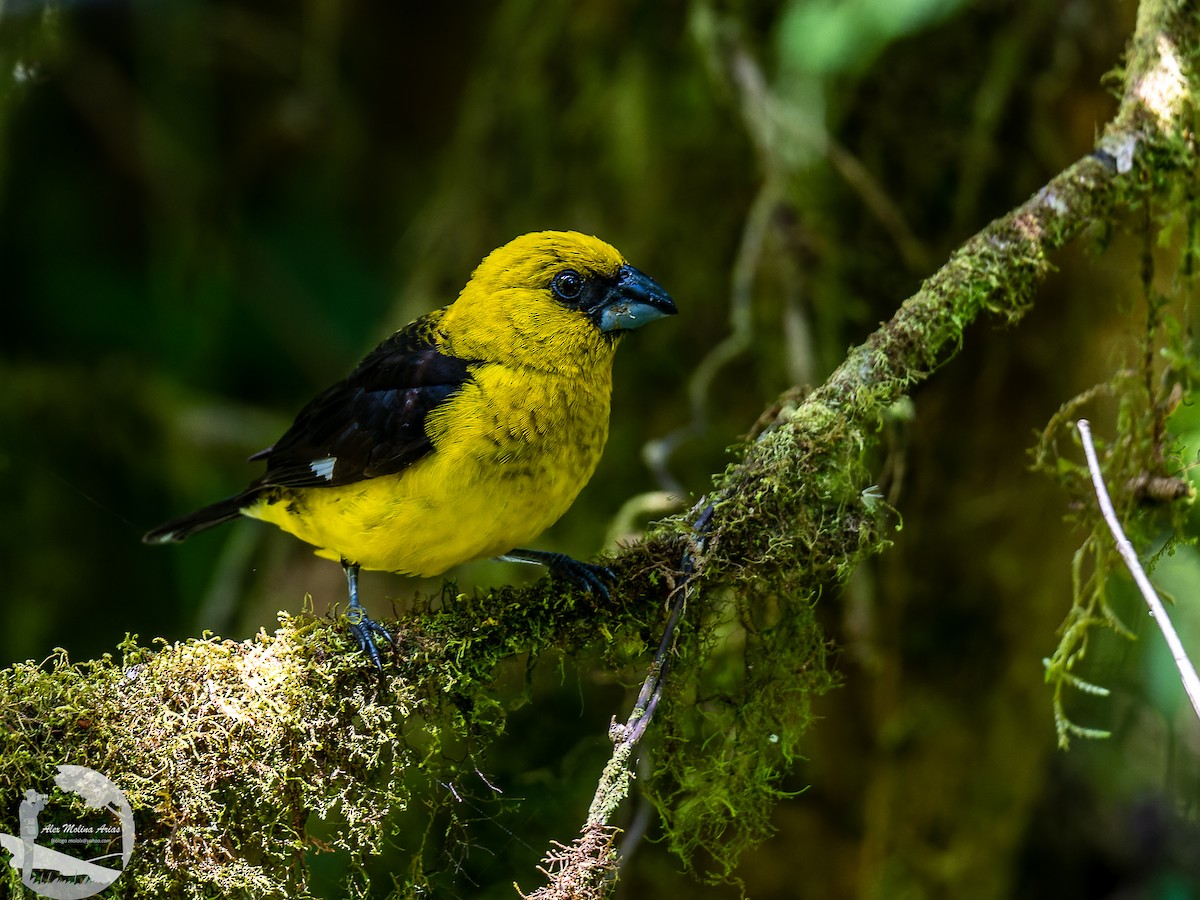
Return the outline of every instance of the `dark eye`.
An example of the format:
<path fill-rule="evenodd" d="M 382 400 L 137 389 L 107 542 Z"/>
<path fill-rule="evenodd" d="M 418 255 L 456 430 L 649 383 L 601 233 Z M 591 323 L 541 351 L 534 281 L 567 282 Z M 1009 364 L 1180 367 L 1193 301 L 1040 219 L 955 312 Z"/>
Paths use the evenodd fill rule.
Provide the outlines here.
<path fill-rule="evenodd" d="M 583 278 L 578 272 L 568 269 L 557 274 L 552 280 L 551 287 L 556 296 L 563 301 L 572 301 L 578 298 L 582 291 L 584 282 Z"/>

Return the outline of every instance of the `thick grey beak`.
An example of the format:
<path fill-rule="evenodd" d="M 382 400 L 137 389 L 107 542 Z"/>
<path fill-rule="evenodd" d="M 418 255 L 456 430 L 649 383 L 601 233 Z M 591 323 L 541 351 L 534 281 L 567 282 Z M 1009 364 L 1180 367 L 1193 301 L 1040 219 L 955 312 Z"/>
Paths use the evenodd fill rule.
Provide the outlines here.
<path fill-rule="evenodd" d="M 609 291 L 605 300 L 594 312 L 594 320 L 602 332 L 616 332 L 636 329 L 652 321 L 671 315 L 677 314 L 678 310 L 671 298 L 657 282 L 632 266 L 626 265 L 619 270 L 617 279 Z"/>

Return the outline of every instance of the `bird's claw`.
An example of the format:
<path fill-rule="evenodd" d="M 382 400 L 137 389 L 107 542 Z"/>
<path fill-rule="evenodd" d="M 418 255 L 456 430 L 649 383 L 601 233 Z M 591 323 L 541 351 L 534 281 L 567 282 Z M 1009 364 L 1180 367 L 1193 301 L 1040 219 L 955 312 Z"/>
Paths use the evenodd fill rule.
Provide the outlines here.
<path fill-rule="evenodd" d="M 547 564 L 551 574 L 564 580 L 585 592 L 598 594 L 604 601 L 610 598 L 610 587 L 617 579 L 616 573 L 607 566 L 581 562 L 563 554 L 554 554 Z"/>
<path fill-rule="evenodd" d="M 376 637 L 382 638 L 390 645 L 393 641 L 392 635 L 383 626 L 369 618 L 362 607 L 355 605 L 346 610 L 346 619 L 350 630 L 357 642 L 361 651 L 368 655 L 377 668 L 382 672 L 382 665 L 378 647 L 376 643 Z"/>
<path fill-rule="evenodd" d="M 608 586 L 617 580 L 617 573 L 605 565 L 596 565 L 592 563 L 583 563 L 562 553 L 545 552 L 541 557 L 540 562 L 545 564 L 551 575 L 556 576 L 580 589 L 590 594 L 599 594 L 603 600 L 608 600 Z"/>
<path fill-rule="evenodd" d="M 617 574 L 607 566 L 581 562 L 565 554 L 551 551 L 520 549 L 515 549 L 497 558 L 504 561 L 543 565 L 547 567 L 551 574 L 590 594 L 596 593 L 606 600 L 610 597 L 609 586 L 617 580 Z"/>
<path fill-rule="evenodd" d="M 393 643 L 392 635 L 383 627 L 369 618 L 358 598 L 358 583 L 359 565 L 343 559 L 342 563 L 347 580 L 349 595 L 349 605 L 345 614 L 350 630 L 364 653 L 368 655 L 378 670 L 382 673 L 382 666 L 379 652 L 375 640 L 376 636 L 384 638 L 389 645 Z"/>

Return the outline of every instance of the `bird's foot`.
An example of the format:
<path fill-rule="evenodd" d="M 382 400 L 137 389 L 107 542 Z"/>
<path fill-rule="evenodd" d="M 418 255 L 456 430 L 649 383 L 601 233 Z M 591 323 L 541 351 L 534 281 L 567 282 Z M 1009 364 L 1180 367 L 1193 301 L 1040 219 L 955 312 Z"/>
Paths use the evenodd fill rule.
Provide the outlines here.
<path fill-rule="evenodd" d="M 342 563 L 348 585 L 349 605 L 345 615 L 351 631 L 357 641 L 361 650 L 368 655 L 378 670 L 382 673 L 382 667 L 379 651 L 375 641 L 376 636 L 386 639 L 388 645 L 393 643 L 392 635 L 383 627 L 369 618 L 359 600 L 358 593 L 358 577 L 360 566 L 343 558 Z"/>
<path fill-rule="evenodd" d="M 363 653 L 368 655 L 377 668 L 382 672 L 382 665 L 379 651 L 376 641 L 376 637 L 384 639 L 388 645 L 393 644 L 393 636 L 383 626 L 368 617 L 363 607 L 355 604 L 350 606 L 346 612 L 346 618 L 351 632 Z"/>
<path fill-rule="evenodd" d="M 609 587 L 617 578 L 616 574 L 610 567 L 578 561 L 567 555 L 558 552 L 518 549 L 503 555 L 498 559 L 509 561 L 546 565 L 552 575 L 568 582 L 576 587 L 589 593 L 595 593 L 605 600 L 609 599 L 610 594 Z"/>

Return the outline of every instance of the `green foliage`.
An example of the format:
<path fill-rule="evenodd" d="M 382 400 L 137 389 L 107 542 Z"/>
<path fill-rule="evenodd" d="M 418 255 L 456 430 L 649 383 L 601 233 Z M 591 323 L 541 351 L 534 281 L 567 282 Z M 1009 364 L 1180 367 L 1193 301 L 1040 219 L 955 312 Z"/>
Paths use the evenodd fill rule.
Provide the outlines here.
<path fill-rule="evenodd" d="M 952 14 L 966 0 L 852 0 L 840 2 L 829 0 L 792 0 L 783 14 L 779 27 L 780 55 L 790 67 L 814 73 L 830 74 L 865 69 L 886 45 Z"/>

